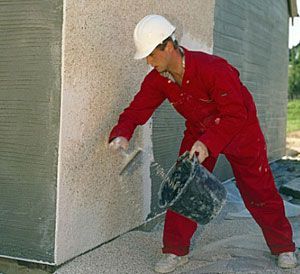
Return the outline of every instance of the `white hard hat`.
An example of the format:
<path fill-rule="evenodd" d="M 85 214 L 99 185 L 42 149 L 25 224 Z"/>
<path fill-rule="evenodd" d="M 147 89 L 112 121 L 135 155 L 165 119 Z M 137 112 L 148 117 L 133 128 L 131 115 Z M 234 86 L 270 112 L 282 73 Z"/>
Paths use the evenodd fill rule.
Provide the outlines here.
<path fill-rule="evenodd" d="M 134 41 L 136 48 L 136 52 L 134 56 L 135 59 L 141 59 L 146 57 L 160 44 L 167 38 L 172 35 L 176 28 L 165 18 L 159 15 L 149 15 L 140 20 L 140 22 L 136 26 L 134 32 Z"/>

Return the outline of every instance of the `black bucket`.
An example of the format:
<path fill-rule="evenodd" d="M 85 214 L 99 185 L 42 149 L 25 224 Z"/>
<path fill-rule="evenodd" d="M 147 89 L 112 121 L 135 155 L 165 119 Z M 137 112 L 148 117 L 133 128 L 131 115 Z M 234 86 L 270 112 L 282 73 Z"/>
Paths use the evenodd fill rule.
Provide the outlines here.
<path fill-rule="evenodd" d="M 209 223 L 213 218 L 219 214 L 226 201 L 226 190 L 219 180 L 198 162 L 196 156 L 189 160 L 189 151 L 179 157 L 175 165 L 168 173 L 165 180 L 162 183 L 159 192 L 159 206 L 162 208 L 168 208 L 203 225 Z"/>

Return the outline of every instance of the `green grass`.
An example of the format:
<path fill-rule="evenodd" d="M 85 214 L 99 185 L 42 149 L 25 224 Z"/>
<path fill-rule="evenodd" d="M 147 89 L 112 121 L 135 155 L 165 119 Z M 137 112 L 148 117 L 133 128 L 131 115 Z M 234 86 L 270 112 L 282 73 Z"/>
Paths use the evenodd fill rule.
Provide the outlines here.
<path fill-rule="evenodd" d="M 288 102 L 287 119 L 287 132 L 289 133 L 291 132 L 300 130 L 300 99 L 296 99 Z"/>

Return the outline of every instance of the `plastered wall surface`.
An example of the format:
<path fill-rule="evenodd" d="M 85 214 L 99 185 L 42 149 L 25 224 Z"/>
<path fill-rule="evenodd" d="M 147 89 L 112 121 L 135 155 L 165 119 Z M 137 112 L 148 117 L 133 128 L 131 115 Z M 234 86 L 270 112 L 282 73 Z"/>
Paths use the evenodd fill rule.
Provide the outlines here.
<path fill-rule="evenodd" d="M 155 118 L 142 128 L 137 130 L 131 142 L 129 152 L 133 152 L 140 147 L 144 150 L 120 177 L 119 172 L 126 162 L 126 157 L 114 155 L 107 149 L 107 140 L 110 130 L 117 120 L 119 114 L 128 104 L 138 89 L 141 81 L 149 69 L 144 61 L 133 61 L 134 49 L 132 34 L 137 22 L 147 14 L 156 13 L 164 15 L 178 28 L 177 36 L 186 46 L 211 51 L 212 47 L 213 9 L 214 1 L 147 1 L 125 1 L 65 0 L 64 5 L 62 91 L 61 122 L 58 175 L 57 205 L 56 246 L 55 260 L 57 264 L 98 245 L 144 222 L 151 211 L 151 200 L 154 193 L 151 184 L 150 163 L 161 156 L 152 154 L 156 142 L 153 136 L 153 126 L 156 122 Z M 177 153 L 178 147 L 177 141 L 172 148 L 174 158 Z M 168 125 L 160 125 L 161 131 Z"/>

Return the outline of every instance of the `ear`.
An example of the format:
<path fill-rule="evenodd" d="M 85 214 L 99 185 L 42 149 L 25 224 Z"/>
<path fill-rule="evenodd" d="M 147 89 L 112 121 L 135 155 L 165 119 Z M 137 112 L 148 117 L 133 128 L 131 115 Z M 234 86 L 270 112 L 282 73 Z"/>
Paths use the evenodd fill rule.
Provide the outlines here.
<path fill-rule="evenodd" d="M 174 46 L 172 42 L 170 41 L 168 41 L 166 46 L 165 49 L 166 51 L 171 52 L 174 50 Z"/>

